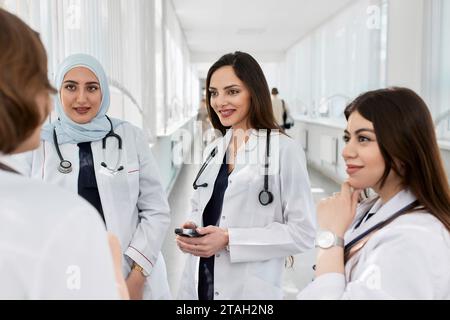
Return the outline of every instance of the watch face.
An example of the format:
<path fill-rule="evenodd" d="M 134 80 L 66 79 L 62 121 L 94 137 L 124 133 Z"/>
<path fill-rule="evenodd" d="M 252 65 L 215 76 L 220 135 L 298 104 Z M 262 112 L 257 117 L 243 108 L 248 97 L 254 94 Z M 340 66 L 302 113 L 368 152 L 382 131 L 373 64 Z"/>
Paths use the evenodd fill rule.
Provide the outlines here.
<path fill-rule="evenodd" d="M 328 231 L 322 231 L 324 232 L 320 232 L 317 237 L 317 245 L 321 248 L 327 249 L 333 246 L 335 241 L 335 237 L 333 233 Z"/>

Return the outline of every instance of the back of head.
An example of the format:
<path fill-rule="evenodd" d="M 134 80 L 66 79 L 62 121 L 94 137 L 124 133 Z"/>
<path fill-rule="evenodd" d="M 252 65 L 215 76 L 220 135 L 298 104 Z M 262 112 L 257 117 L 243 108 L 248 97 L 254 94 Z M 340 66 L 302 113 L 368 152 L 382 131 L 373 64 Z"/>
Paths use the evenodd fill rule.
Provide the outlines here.
<path fill-rule="evenodd" d="M 251 102 L 249 114 L 249 123 L 252 129 L 280 129 L 277 124 L 273 114 L 272 105 L 269 88 L 264 74 L 259 64 L 252 56 L 247 53 L 237 51 L 237 52 L 224 55 L 212 65 L 208 72 L 206 83 L 206 101 L 212 125 L 224 134 L 226 129 L 221 123 L 211 106 L 211 94 L 208 90 L 210 86 L 211 78 L 215 71 L 223 67 L 228 66 L 232 66 L 236 75 L 245 85 L 249 91 L 251 98 Z"/>
<path fill-rule="evenodd" d="M 0 60 L 0 152 L 7 154 L 13 151 L 32 134 L 42 121 L 43 115 L 36 103 L 37 95 L 45 90 L 49 92 L 53 91 L 47 76 L 47 57 L 44 47 L 37 34 L 16 16 L 4 10 L 0 9 Z"/>
<path fill-rule="evenodd" d="M 438 146 L 432 118 L 428 108 L 424 101 L 412 90 L 404 88 L 388 88 L 365 93 L 354 100 L 345 110 L 347 120 L 353 112 L 357 112 L 366 119 L 373 123 L 378 144 L 385 163 L 385 171 L 381 181 L 382 187 L 390 171 L 394 170 L 402 179 L 404 187 L 409 188 L 415 195 L 423 206 L 439 219 L 450 232 L 450 193 L 449 186 Z"/>
<path fill-rule="evenodd" d="M 278 89 L 275 87 L 273 89 L 272 87 L 271 94 L 274 95 L 278 95 L 279 93 Z"/>

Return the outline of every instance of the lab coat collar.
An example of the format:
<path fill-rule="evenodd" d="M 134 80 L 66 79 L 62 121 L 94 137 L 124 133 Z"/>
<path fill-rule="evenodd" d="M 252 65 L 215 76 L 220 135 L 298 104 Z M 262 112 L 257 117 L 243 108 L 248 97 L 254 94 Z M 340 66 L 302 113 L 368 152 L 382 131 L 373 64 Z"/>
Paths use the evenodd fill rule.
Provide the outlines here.
<path fill-rule="evenodd" d="M 249 139 L 246 144 L 245 146 L 245 150 L 248 151 L 253 151 L 258 145 L 258 143 L 262 143 L 260 141 L 262 138 L 264 143 L 264 147 L 265 149 L 266 134 L 267 130 L 265 129 L 250 129 Z M 275 134 L 277 134 L 275 132 L 271 131 L 271 137 Z"/>
<path fill-rule="evenodd" d="M 345 243 L 348 243 L 360 235 L 367 230 L 374 226 L 379 222 L 384 221 L 403 208 L 410 204 L 416 200 L 416 198 L 412 192 L 408 189 L 404 189 L 396 194 L 395 196 L 386 203 L 380 207 L 381 204 L 381 199 L 379 199 L 374 202 L 373 199 L 360 205 L 358 208 L 356 217 L 350 229 L 345 236 Z M 354 227 L 365 214 L 371 207 L 379 207 L 379 209 L 376 214 L 367 221 L 362 223 L 355 231 Z"/>
<path fill-rule="evenodd" d="M 217 148 L 217 152 L 213 159 L 211 160 L 209 165 L 206 167 L 204 172 L 201 176 L 207 177 L 213 181 L 216 179 L 224 158 L 226 152 L 232 136 L 232 131 L 233 130 L 229 129 L 224 136 L 217 139 L 210 145 L 205 149 L 203 156 L 203 163 L 205 163 L 207 158 L 209 157 L 213 149 Z"/>
<path fill-rule="evenodd" d="M 250 129 L 249 138 L 248 140 L 243 147 L 245 151 L 251 151 L 255 149 L 258 143 L 258 137 L 261 136 L 261 133 L 258 133 L 258 131 L 254 129 Z M 222 155 L 222 160 L 225 153 L 228 148 L 230 142 L 233 135 L 233 129 L 229 128 L 226 132 L 225 136 L 221 139 L 221 142 L 219 142 L 219 155 Z M 264 135 L 265 137 L 265 133 L 264 131 Z"/>
<path fill-rule="evenodd" d="M 7 155 L 7 154 L 0 153 L 0 163 L 1 163 L 18 172 L 20 172 L 19 168 L 18 168 L 16 163 L 15 162 L 13 158 L 11 158 L 11 155 Z"/>
<path fill-rule="evenodd" d="M 259 136 L 258 131 L 254 129 L 251 129 L 247 143 L 245 145 L 245 151 L 248 152 L 252 151 L 256 148 L 258 144 L 258 140 Z"/>
<path fill-rule="evenodd" d="M 247 142 L 245 143 L 244 150 L 247 152 L 253 151 L 258 145 L 260 139 L 263 138 L 265 142 L 266 134 L 266 130 L 264 129 L 259 130 L 255 129 L 250 129 L 249 138 Z M 219 154 L 218 152 L 218 158 L 222 159 L 228 147 L 232 137 L 233 133 L 233 129 L 228 129 L 225 135 L 222 139 L 221 138 L 218 147 Z M 271 137 L 276 133 L 271 132 Z"/>

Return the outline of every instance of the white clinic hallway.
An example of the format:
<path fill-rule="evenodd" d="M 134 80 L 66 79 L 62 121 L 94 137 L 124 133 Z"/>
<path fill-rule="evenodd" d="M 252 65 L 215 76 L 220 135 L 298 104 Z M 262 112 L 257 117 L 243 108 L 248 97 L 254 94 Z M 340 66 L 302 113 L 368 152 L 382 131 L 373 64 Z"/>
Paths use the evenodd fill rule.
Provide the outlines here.
<path fill-rule="evenodd" d="M 189 165 L 185 165 L 182 170 L 172 191 L 169 197 L 169 203 L 172 211 L 172 219 L 169 231 L 180 226 L 185 220 L 186 213 L 190 205 L 190 197 L 185 190 L 191 187 L 199 166 Z M 285 279 L 283 285 L 283 289 L 286 299 L 290 300 L 295 298 L 299 291 L 310 282 L 313 277 L 313 272 L 312 267 L 314 263 L 315 255 L 315 249 L 310 250 L 310 251 L 294 256 L 294 264 L 292 268 L 286 268 Z M 173 235 L 169 233 L 163 245 L 163 254 L 166 260 L 169 282 L 172 292 L 175 298 L 178 291 L 178 286 L 184 266 L 184 254 L 180 251 L 176 245 Z M 310 169 L 309 171 L 313 195 L 315 202 L 339 190 L 339 185 L 324 176 L 314 169 Z"/>
<path fill-rule="evenodd" d="M 190 194 L 185 191 L 190 189 L 200 166 L 190 164 L 183 166 L 169 195 L 169 203 L 171 210 L 171 224 L 169 228 L 170 231 L 180 226 L 185 222 L 187 212 L 191 209 Z M 285 269 L 286 273 L 284 277 L 283 288 L 284 295 L 287 300 L 295 299 L 298 292 L 310 282 L 314 275 L 312 268 L 314 264 L 316 253 L 314 248 L 304 253 L 294 256 L 294 265 Z M 171 291 L 175 299 L 178 292 L 180 281 L 185 263 L 185 254 L 180 251 L 176 245 L 173 235 L 169 232 L 165 240 L 162 251 L 166 260 L 169 282 Z M 330 196 L 335 192 L 339 191 L 340 187 L 336 182 L 325 176 L 315 169 L 308 168 L 312 194 L 315 203 L 326 197 Z M 192 148 L 190 152 L 194 153 L 196 149 Z M 287 134 L 292 134 L 288 130 Z M 200 143 L 197 138 L 196 143 Z"/>
<path fill-rule="evenodd" d="M 279 300 L 281 273 L 283 269 L 282 297 L 293 301 L 302 290 L 313 282 L 317 248 L 345 249 L 338 266 L 345 280 L 347 235 L 369 220 L 385 203 L 371 206 L 353 230 L 354 216 L 337 232 L 312 227 L 317 220 L 315 206 L 323 199 L 338 201 L 342 185 L 349 196 L 356 190 L 374 195 L 383 188 L 386 179 L 394 177 L 392 196 L 411 192 L 402 183 L 404 168 L 442 178 L 433 180 L 450 181 L 450 0 L 0 0 L 0 9 L 18 18 L 31 28 L 46 52 L 47 66 L 41 70 L 49 80 L 44 125 L 35 132 L 37 149 L 0 150 L 0 170 L 4 164 L 32 179 L 36 179 L 65 190 L 91 205 L 102 218 L 102 231 L 115 230 L 121 250 L 123 276 L 137 275 L 133 290 L 137 297 L 154 297 L 153 288 L 161 294 L 155 300 L 167 298 L 168 287 L 175 300 L 181 285 L 191 288 L 200 267 L 183 284 L 181 277 L 188 256 L 192 263 L 205 244 L 179 236 L 178 241 L 192 252 L 186 255 L 179 249 L 174 229 L 182 227 L 191 209 L 191 199 L 195 194 L 202 209 L 197 222 L 212 221 L 211 243 L 218 244 L 211 260 L 202 259 L 205 280 L 210 270 L 220 270 L 204 288 L 210 298 L 229 297 L 241 290 L 243 297 L 264 297 L 264 289 Z M 424 148 L 422 160 L 429 156 L 432 160 L 410 164 L 399 160 L 417 140 Z M 312 249 L 294 256 L 293 267 L 280 267 L 283 257 L 306 245 Z M 243 155 L 259 160 L 241 167 L 225 162 Z M 24 123 L 2 125 L 0 118 L 0 136 L 9 128 L 14 138 Z M 398 103 L 387 96 L 398 90 L 416 102 L 405 99 Z M 243 272 L 251 280 L 234 287 L 231 275 L 240 276 Z M 398 119 L 388 138 L 380 133 L 389 130 L 388 121 L 381 121 L 383 114 L 387 120 Z M 352 210 L 340 210 L 355 213 L 365 198 L 354 197 Z M 153 287 L 149 274 L 158 269 L 161 281 Z M 0 90 L 0 109 L 7 105 L 2 99 L 16 101 Z M 224 137 L 230 142 L 212 147 L 209 155 L 203 151 Z M 329 246 L 319 244 L 320 235 L 332 236 Z M 410 119 L 416 110 L 423 112 L 422 123 Z M 300 180 L 306 173 L 310 177 L 310 189 Z M 273 158 L 279 170 L 269 175 Z M 431 141 L 415 136 L 428 131 Z M 244 141 L 236 139 L 241 128 L 245 133 Z M 216 280 L 223 285 L 220 290 L 211 285 Z M 243 167 L 244 173 L 236 183 L 235 177 Z M 248 65 L 238 61 L 238 56 L 249 60 Z M 287 137 L 275 131 L 284 127 Z M 261 193 L 271 200 L 266 203 L 261 200 Z M 419 107 L 405 111 L 398 106 Z M 235 60 L 217 66 L 225 58 Z M 345 185 L 354 175 L 354 185 Z M 167 270 L 167 282 L 164 276 L 164 260 Z M 11 46 L 0 47 L 0 54 Z M 222 159 L 220 167 L 213 161 Z"/>

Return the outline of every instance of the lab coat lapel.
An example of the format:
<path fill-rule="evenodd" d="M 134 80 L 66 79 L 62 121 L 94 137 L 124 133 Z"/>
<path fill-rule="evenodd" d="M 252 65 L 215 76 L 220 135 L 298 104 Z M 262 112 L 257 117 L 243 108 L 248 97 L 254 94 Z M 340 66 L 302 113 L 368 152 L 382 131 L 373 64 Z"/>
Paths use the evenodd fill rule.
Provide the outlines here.
<path fill-rule="evenodd" d="M 232 136 L 232 129 L 229 129 L 226 134 L 223 138 L 219 138 L 216 144 L 213 146 L 218 148 L 217 153 L 205 169 L 203 173 L 199 178 L 198 184 L 207 183 L 207 187 L 203 188 L 199 188 L 202 207 L 202 212 L 211 197 L 214 187 L 215 182 L 221 166 L 224 157 Z M 213 149 L 212 147 L 211 149 L 207 149 L 207 156 L 204 158 L 206 162 L 207 157 Z"/>
<path fill-rule="evenodd" d="M 105 152 L 105 157 L 103 154 L 102 141 L 91 142 L 91 146 L 93 154 L 95 173 L 100 197 L 108 231 L 109 230 L 119 230 L 121 227 L 116 225 L 116 219 L 112 219 L 111 215 L 115 212 L 125 212 L 128 210 L 126 206 L 130 198 L 130 192 L 126 174 L 128 167 L 125 161 L 126 157 L 125 150 L 123 151 L 121 164 L 125 168 L 115 174 L 110 174 L 106 169 L 101 166 L 101 162 L 105 161 L 110 166 L 115 166 L 117 160 L 118 144 L 110 139 L 107 144 Z"/>
<path fill-rule="evenodd" d="M 361 205 L 358 210 L 355 220 L 350 230 L 346 233 L 345 238 L 345 243 L 348 243 L 366 231 L 374 226 L 378 223 L 387 219 L 400 210 L 416 200 L 416 198 L 410 191 L 406 190 L 402 190 L 386 203 L 377 211 L 375 215 L 371 217 L 368 221 L 364 222 L 354 231 L 354 225 L 360 221 L 360 220 L 365 214 L 375 203 L 374 201 L 369 201 L 369 203 Z"/>
<path fill-rule="evenodd" d="M 235 164 L 233 172 L 230 174 L 229 178 L 233 183 L 229 184 L 226 191 L 225 196 L 228 199 L 238 194 L 242 194 L 244 192 L 249 188 L 250 182 L 258 173 L 258 161 L 256 160 L 258 156 L 257 152 L 258 139 L 258 135 L 250 134 L 249 138 L 245 145 L 240 148 L 236 155 Z"/>

